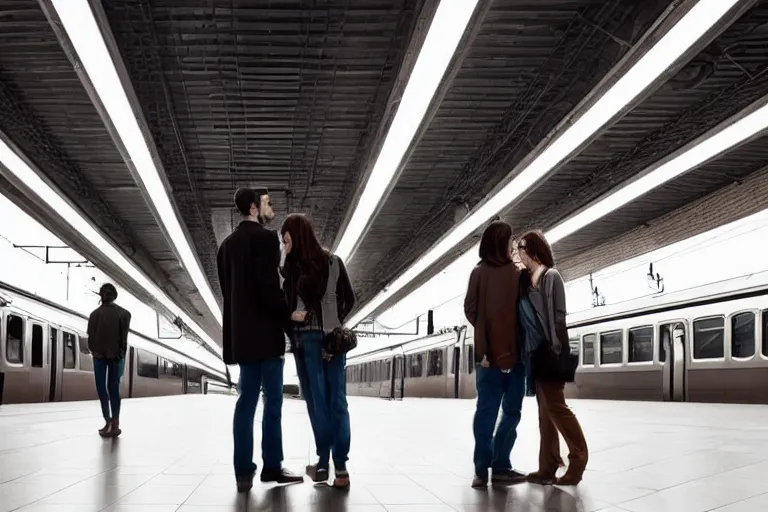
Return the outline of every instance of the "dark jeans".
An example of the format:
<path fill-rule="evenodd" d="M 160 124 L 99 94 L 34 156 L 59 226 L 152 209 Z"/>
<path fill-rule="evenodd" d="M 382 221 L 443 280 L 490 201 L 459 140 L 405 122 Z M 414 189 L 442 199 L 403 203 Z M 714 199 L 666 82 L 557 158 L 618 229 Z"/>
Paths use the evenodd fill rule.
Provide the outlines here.
<path fill-rule="evenodd" d="M 499 471 L 512 469 L 510 455 L 517 437 L 516 429 L 519 423 L 526 384 L 524 366 L 518 363 L 511 372 L 505 373 L 496 367 L 485 368 L 480 366 L 476 368 L 477 403 L 473 426 L 475 440 L 474 461 L 476 476 L 487 479 L 489 468 Z M 502 418 L 494 435 L 500 405 L 502 410 Z"/>
<path fill-rule="evenodd" d="M 303 347 L 299 346 L 294 351 L 294 358 L 296 366 L 300 389 L 301 394 L 306 404 L 310 423 L 315 443 L 317 456 L 320 457 L 320 443 L 317 436 L 318 429 L 317 429 L 311 391 Z"/>
<path fill-rule="evenodd" d="M 120 381 L 123 371 L 124 359 L 116 360 L 110 360 L 98 358 L 94 358 L 93 362 L 94 366 L 94 373 L 97 393 L 101 404 L 102 412 L 104 419 L 108 421 L 112 419 L 119 420 L 121 402 L 120 393 Z"/>
<path fill-rule="evenodd" d="M 281 417 L 283 394 L 283 374 L 284 358 L 276 357 L 240 364 L 239 395 L 235 408 L 233 424 L 234 446 L 234 467 L 236 477 L 248 477 L 256 471 L 256 465 L 252 462 L 254 446 L 253 436 L 254 418 L 258 403 L 260 392 L 263 386 L 265 400 L 262 423 L 262 456 L 264 464 L 263 471 L 279 471 L 283 461 Z"/>
<path fill-rule="evenodd" d="M 299 333 L 304 366 L 304 382 L 302 382 L 302 369 L 298 371 L 303 393 L 307 402 L 319 458 L 318 468 L 328 469 L 331 452 L 336 469 L 345 469 L 351 442 L 350 420 L 346 395 L 345 365 L 346 355 L 335 356 L 330 362 L 322 359 L 322 345 L 323 333 L 318 331 Z"/>

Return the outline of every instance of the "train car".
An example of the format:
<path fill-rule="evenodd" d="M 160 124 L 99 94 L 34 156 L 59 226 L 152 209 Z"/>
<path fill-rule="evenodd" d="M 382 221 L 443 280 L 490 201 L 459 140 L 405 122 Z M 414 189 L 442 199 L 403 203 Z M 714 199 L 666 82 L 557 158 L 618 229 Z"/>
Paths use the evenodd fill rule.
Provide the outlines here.
<path fill-rule="evenodd" d="M 29 403 L 61 401 L 92 400 L 97 399 L 93 374 L 93 360 L 89 351 L 86 333 L 87 317 L 72 310 L 9 285 L 0 282 L 0 403 Z M 128 339 L 129 345 L 121 387 L 121 395 L 126 398 L 157 396 L 203 392 L 203 378 L 228 385 L 223 362 L 220 370 L 203 363 L 189 364 L 190 358 L 174 348 L 131 330 Z M 153 346 L 156 351 L 171 357 L 164 357 L 153 352 Z"/>
<path fill-rule="evenodd" d="M 768 404 L 768 271 L 673 293 L 655 295 L 611 306 L 600 307 L 570 315 L 567 320 L 571 350 L 580 356 L 575 382 L 566 385 L 566 395 L 573 398 Z M 347 394 L 387 397 L 403 396 L 416 397 L 476 398 L 474 351 L 474 332 L 471 327 L 461 326 L 442 333 L 348 359 Z M 398 369 L 402 370 L 403 376 L 392 379 Z"/>
<path fill-rule="evenodd" d="M 603 307 L 573 315 L 569 319 L 569 334 L 571 345 L 579 354 L 579 366 L 575 383 L 567 385 L 566 394 L 572 397 L 591 398 L 768 404 L 768 273 L 761 273 L 670 294 L 653 296 L 610 307 Z"/>
<path fill-rule="evenodd" d="M 433 397 L 451 397 L 456 398 L 460 397 L 462 365 L 462 345 L 466 329 L 463 327 L 446 329 L 435 334 L 384 349 L 347 358 L 347 391 L 348 395 L 373 396 L 382 398 L 397 399 L 406 396 Z"/>

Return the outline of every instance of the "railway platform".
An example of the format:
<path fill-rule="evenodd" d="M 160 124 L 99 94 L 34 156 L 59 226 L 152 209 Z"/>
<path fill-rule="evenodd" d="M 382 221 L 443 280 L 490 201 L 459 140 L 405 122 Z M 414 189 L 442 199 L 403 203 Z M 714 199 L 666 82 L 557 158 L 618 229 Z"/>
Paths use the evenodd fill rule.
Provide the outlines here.
<path fill-rule="evenodd" d="M 250 494 L 237 496 L 232 473 L 231 419 L 234 397 L 190 395 L 173 397 L 125 400 L 121 420 L 122 436 L 114 440 L 101 439 L 95 431 L 102 426 L 97 402 L 80 402 L 0 406 L 0 511 L 110 512 L 327 511 L 354 512 L 550 511 L 609 512 L 754 512 L 768 510 L 768 406 L 759 406 L 571 400 L 571 404 L 581 420 L 590 446 L 590 462 L 584 481 L 576 488 L 546 487 L 529 484 L 471 490 L 473 440 L 471 430 L 474 400 L 416 399 L 393 401 L 351 396 L 352 446 L 349 465 L 353 485 L 348 492 L 313 485 L 308 479 L 302 484 L 279 486 L 256 482 Z M 302 472 L 314 453 L 304 402 L 286 398 L 283 411 L 285 467 Z M 519 470 L 536 470 L 538 435 L 535 399 L 527 398 L 512 461 Z"/>

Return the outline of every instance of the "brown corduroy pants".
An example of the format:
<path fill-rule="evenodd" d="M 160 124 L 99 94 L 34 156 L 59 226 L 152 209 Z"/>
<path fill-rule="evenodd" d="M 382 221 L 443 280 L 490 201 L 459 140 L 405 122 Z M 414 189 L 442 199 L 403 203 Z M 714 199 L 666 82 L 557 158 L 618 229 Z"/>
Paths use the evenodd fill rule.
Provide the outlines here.
<path fill-rule="evenodd" d="M 565 402 L 564 391 L 565 383 L 557 383 L 536 381 L 536 394 L 539 410 L 540 447 L 539 458 L 539 473 L 555 476 L 560 459 L 560 447 L 558 431 L 564 437 L 569 450 L 569 465 L 567 471 L 568 475 L 580 477 L 585 470 L 588 459 L 588 449 L 585 437 L 578 420 L 573 412 Z"/>

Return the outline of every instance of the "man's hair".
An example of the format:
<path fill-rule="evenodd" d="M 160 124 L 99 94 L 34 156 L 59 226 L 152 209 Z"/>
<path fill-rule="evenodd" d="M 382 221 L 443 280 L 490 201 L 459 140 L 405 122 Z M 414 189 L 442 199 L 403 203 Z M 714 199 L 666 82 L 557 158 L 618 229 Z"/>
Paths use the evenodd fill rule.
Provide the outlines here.
<path fill-rule="evenodd" d="M 101 300 L 103 304 L 109 304 L 115 301 L 118 295 L 117 290 L 113 284 L 109 283 L 105 283 L 100 287 L 99 293 Z"/>
<path fill-rule="evenodd" d="M 260 208 L 260 203 L 261 197 L 268 194 L 268 189 L 257 189 L 242 187 L 236 191 L 234 198 L 235 207 L 241 215 L 248 217 L 250 214 L 250 209 L 252 204 L 256 205 L 257 209 Z"/>

